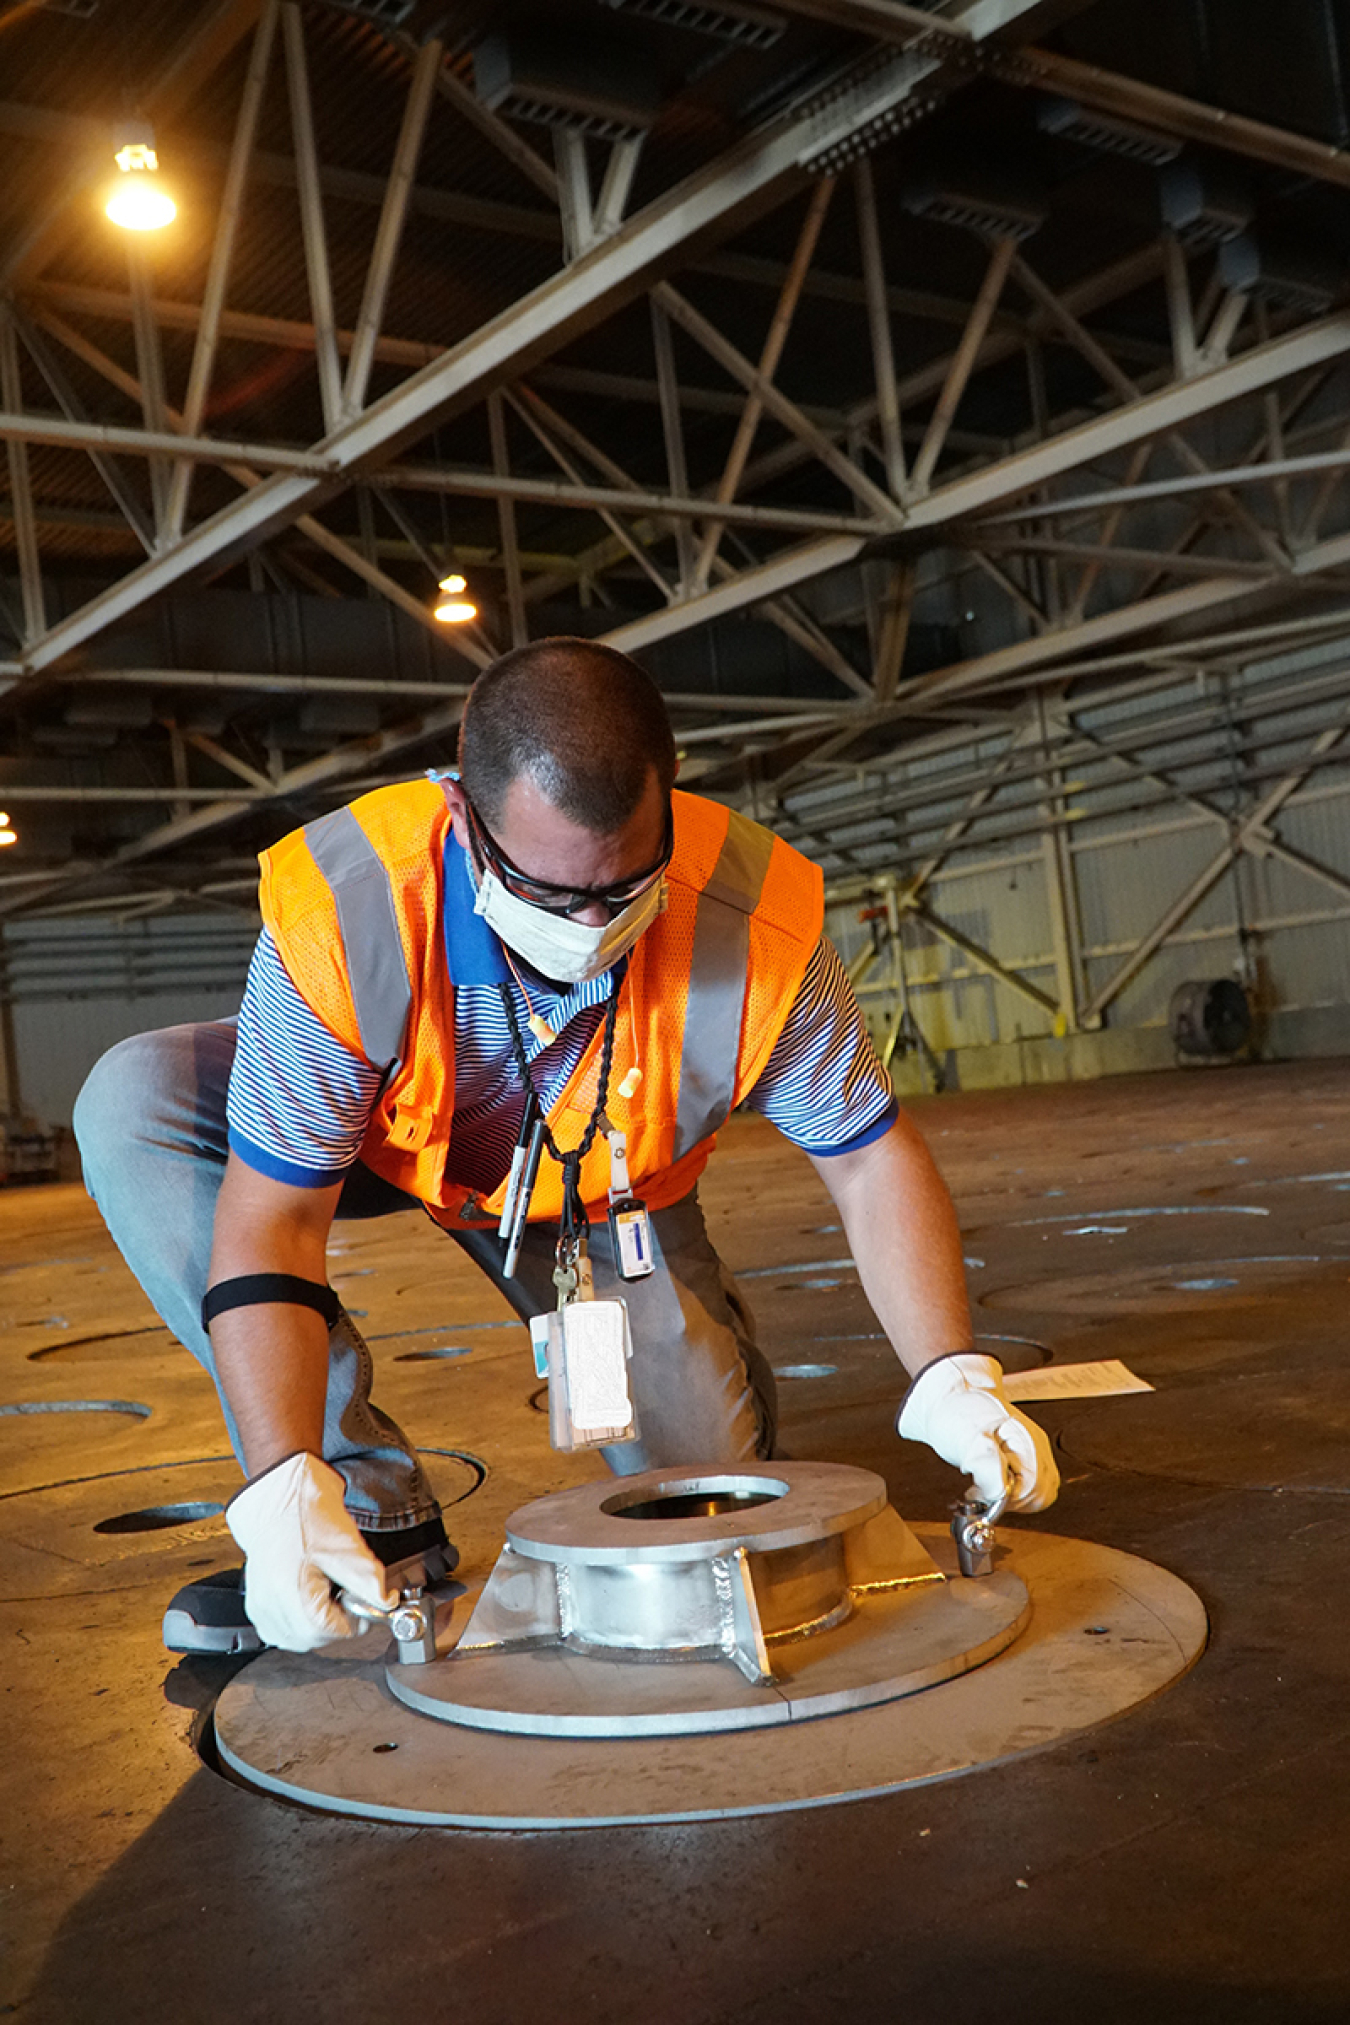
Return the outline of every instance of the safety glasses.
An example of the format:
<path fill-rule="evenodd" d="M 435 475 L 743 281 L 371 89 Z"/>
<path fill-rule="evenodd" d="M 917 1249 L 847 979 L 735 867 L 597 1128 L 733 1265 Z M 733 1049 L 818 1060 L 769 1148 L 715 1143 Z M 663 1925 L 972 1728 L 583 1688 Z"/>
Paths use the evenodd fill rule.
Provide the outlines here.
<path fill-rule="evenodd" d="M 658 882 L 670 863 L 673 852 L 673 815 L 668 803 L 662 853 L 652 866 L 608 887 L 567 887 L 527 875 L 515 865 L 492 836 L 465 791 L 464 800 L 476 855 L 485 868 L 491 870 L 505 889 L 519 899 L 544 910 L 569 917 L 590 907 L 605 907 L 611 919 Z"/>

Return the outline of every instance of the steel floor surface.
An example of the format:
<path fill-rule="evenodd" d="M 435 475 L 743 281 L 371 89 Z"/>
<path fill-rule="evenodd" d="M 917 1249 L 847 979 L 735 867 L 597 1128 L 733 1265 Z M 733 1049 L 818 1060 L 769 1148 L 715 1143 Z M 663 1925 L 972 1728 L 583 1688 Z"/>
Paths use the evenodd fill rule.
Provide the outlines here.
<path fill-rule="evenodd" d="M 959 1200 L 979 1330 L 1015 1365 L 1122 1356 L 1157 1392 L 1035 1408 L 1058 1444 L 1066 1487 L 1039 1526 L 1149 1557 L 1193 1584 L 1211 1613 L 1210 1649 L 1179 1685 L 1115 1723 L 1016 1762 L 843 1807 L 666 1827 L 515 1833 L 409 1828 L 320 1815 L 231 1784 L 197 1754 L 213 1699 L 239 1662 L 173 1661 L 158 1644 L 163 1603 L 189 1574 L 234 1558 L 217 1508 L 236 1485 L 208 1383 L 152 1316 L 78 1186 L 0 1191 L 0 1708 L 0 2015 L 35 2021 L 354 2021 L 396 2012 L 498 2025 L 528 2018 L 720 2025 L 993 2017 L 1030 2025 L 1172 2017 L 1247 2025 L 1350 2019 L 1350 1841 L 1342 1825 L 1350 1774 L 1350 1366 L 1350 1062 L 1312 1062 L 929 1099 L 913 1107 Z M 514 1506 L 594 1472 L 550 1451 L 523 1329 L 424 1220 L 415 1215 L 338 1228 L 331 1275 L 372 1341 L 383 1402 L 427 1449 L 469 1572 L 486 1572 Z M 704 1187 L 712 1233 L 754 1306 L 781 1383 L 785 1450 L 879 1469 L 906 1518 L 940 1521 L 956 1486 L 953 1472 L 893 1437 L 898 1380 L 812 1169 L 757 1120 L 733 1120 Z"/>

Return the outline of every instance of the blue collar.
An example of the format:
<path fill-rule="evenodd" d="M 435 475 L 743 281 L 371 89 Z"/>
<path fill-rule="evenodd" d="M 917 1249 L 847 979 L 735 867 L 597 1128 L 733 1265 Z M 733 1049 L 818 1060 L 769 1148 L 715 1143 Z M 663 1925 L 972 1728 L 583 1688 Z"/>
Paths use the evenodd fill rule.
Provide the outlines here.
<path fill-rule="evenodd" d="M 447 972 L 452 988 L 508 984 L 514 979 L 500 939 L 475 908 L 475 889 L 466 854 L 451 832 L 447 833 L 443 856 L 443 927 Z M 569 1008 L 560 1024 L 585 1007 L 606 1001 L 627 970 L 627 956 L 610 972 L 586 983 L 561 988 L 542 977 L 520 958 L 516 962 L 533 996 L 549 1000 L 555 1009 Z"/>
<path fill-rule="evenodd" d="M 499 938 L 474 909 L 476 895 L 466 855 L 450 831 L 446 836 L 443 867 L 443 916 L 445 952 L 449 979 L 453 988 L 511 983 L 511 973 Z"/>

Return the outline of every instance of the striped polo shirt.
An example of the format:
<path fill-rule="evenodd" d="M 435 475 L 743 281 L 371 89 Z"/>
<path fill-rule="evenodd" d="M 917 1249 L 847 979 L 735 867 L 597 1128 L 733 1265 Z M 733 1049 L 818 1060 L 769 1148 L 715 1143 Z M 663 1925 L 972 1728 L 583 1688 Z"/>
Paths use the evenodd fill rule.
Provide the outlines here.
<path fill-rule="evenodd" d="M 451 837 L 445 851 L 443 947 L 454 998 L 455 1086 L 447 1175 L 480 1195 L 493 1191 L 507 1172 L 523 1118 L 524 1095 L 513 1059 L 501 987 L 510 989 L 536 1088 L 547 1108 L 552 1106 L 592 1039 L 627 965 L 562 991 L 516 960 L 525 990 L 514 974 L 498 937 L 474 910 L 474 887 L 465 854 Z M 384 1072 L 334 1037 L 299 995 L 266 929 L 253 953 L 239 1016 L 237 1050 L 226 1103 L 231 1149 L 253 1169 L 295 1186 L 326 1187 L 341 1180 L 358 1155 Z M 745 1101 L 808 1153 L 828 1156 L 859 1148 L 886 1132 L 898 1112 L 889 1079 L 878 1058 L 835 949 L 821 937 L 769 1062 Z M 530 1010 L 541 1014 L 557 1038 L 544 1043 L 528 1032 Z M 616 1084 L 631 1065 L 616 1058 L 612 1072 Z"/>

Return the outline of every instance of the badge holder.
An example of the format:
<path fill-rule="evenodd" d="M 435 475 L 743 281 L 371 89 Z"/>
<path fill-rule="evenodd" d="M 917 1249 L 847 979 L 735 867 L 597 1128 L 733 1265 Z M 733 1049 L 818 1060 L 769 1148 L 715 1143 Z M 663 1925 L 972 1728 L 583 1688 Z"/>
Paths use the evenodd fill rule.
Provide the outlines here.
<path fill-rule="evenodd" d="M 649 1276 L 655 1269 L 649 1213 L 644 1201 L 633 1192 L 628 1168 L 626 1135 L 619 1131 L 603 1113 L 599 1121 L 610 1150 L 610 1176 L 608 1221 L 612 1236 L 616 1265 L 622 1280 L 632 1281 Z"/>
<path fill-rule="evenodd" d="M 548 1380 L 550 1440 L 555 1450 L 566 1452 L 638 1440 L 639 1434 L 636 1410 L 629 1391 L 627 1367 L 633 1352 L 626 1304 L 621 1300 L 596 1300 L 585 1232 L 559 1241 L 554 1279 L 559 1291 L 559 1305 L 554 1313 L 532 1317 L 529 1325 L 537 1375 Z"/>

